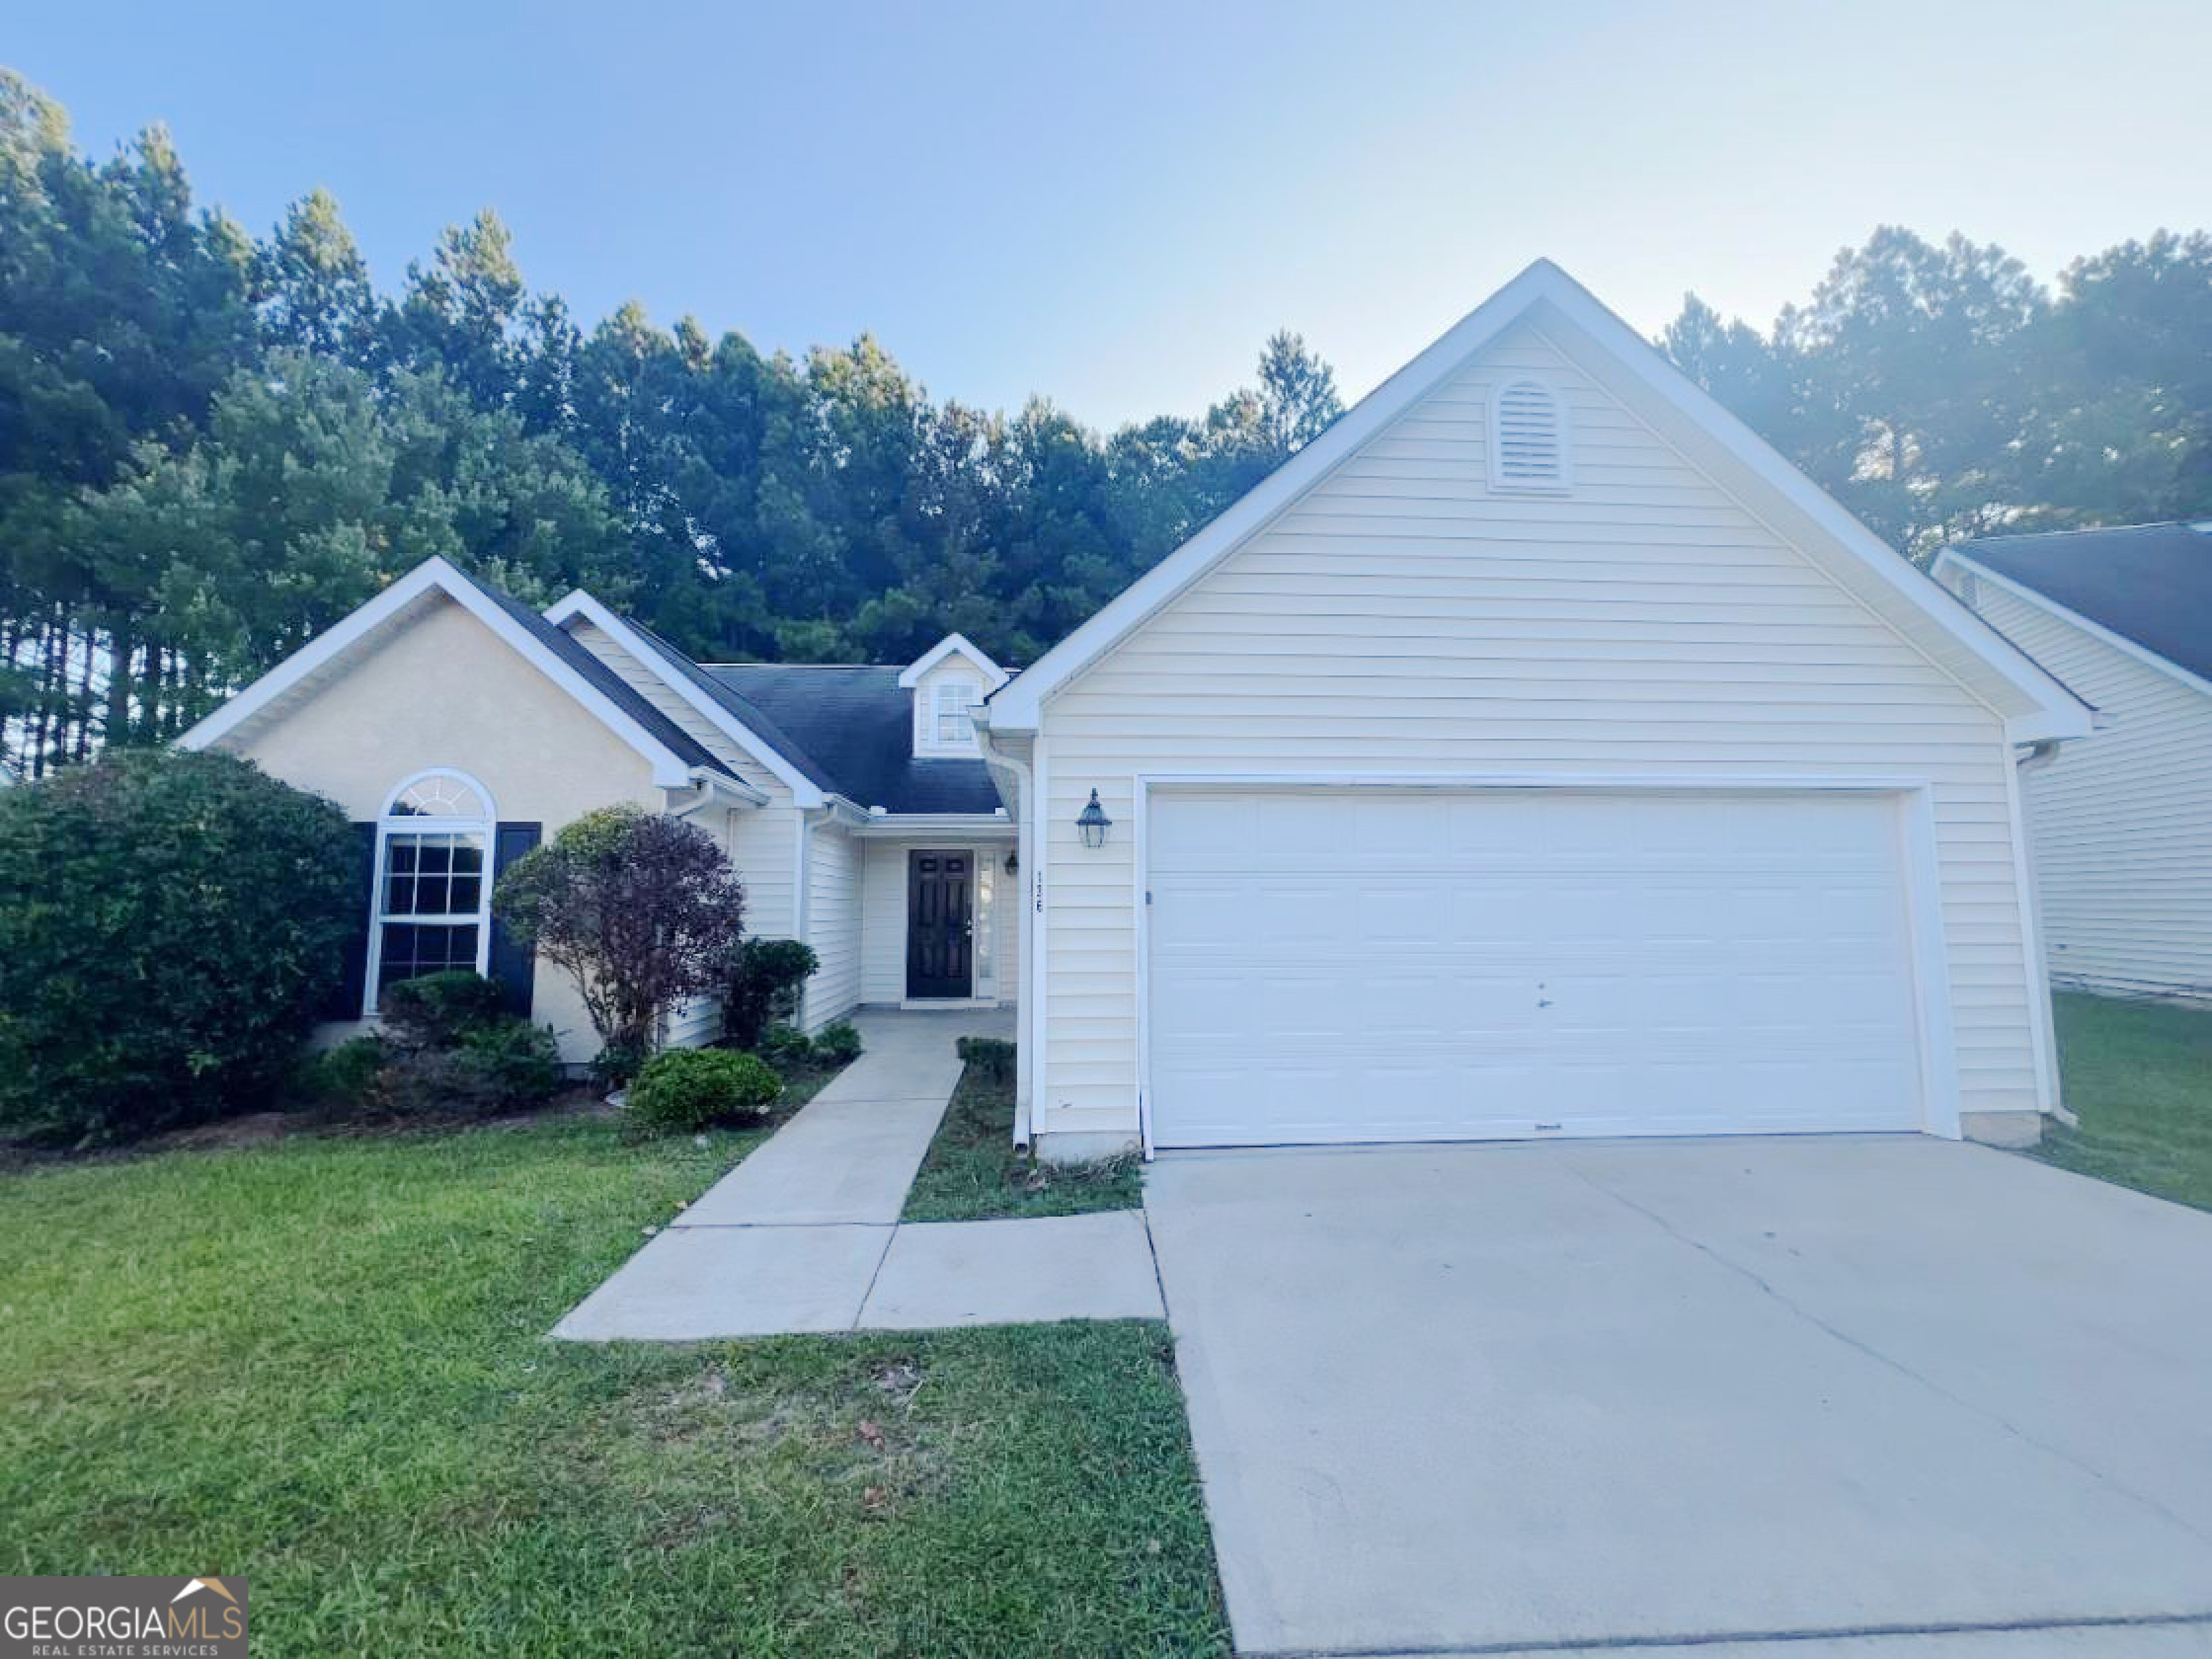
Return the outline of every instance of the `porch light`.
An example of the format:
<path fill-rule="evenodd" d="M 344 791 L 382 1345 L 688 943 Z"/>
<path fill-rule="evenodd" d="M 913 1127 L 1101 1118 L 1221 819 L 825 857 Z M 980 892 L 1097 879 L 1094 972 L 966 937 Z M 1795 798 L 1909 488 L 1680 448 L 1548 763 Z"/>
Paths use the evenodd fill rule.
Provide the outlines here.
<path fill-rule="evenodd" d="M 1088 803 L 1078 817 L 1077 823 L 1085 848 L 1094 849 L 1103 847 L 1105 843 L 1112 821 L 1106 816 L 1100 804 L 1097 790 L 1093 788 Z"/>

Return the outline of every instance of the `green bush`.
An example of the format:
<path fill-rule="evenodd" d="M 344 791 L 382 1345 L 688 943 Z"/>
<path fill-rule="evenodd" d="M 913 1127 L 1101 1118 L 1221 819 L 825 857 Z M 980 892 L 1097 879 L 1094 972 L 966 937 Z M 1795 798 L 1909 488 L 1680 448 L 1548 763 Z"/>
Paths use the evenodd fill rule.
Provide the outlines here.
<path fill-rule="evenodd" d="M 732 953 L 721 996 L 726 1036 L 740 1048 L 757 1048 L 764 1030 L 772 1024 L 790 1022 L 796 1018 L 800 992 L 806 979 L 817 970 L 820 962 L 811 947 L 797 939 L 747 939 Z"/>
<path fill-rule="evenodd" d="M 592 1077 L 607 1090 L 623 1088 L 637 1077 L 647 1057 L 646 1050 L 639 1045 L 625 1042 L 610 1042 L 604 1044 L 589 1063 Z"/>
<path fill-rule="evenodd" d="M 505 1015 L 468 1030 L 451 1044 L 394 1050 L 368 1097 L 367 1104 L 398 1116 L 486 1116 L 543 1106 L 559 1089 L 562 1073 L 552 1031 L 517 1017 Z"/>
<path fill-rule="evenodd" d="M 769 1025 L 761 1034 L 755 1051 L 775 1066 L 786 1066 L 803 1064 L 814 1054 L 816 1044 L 797 1027 L 786 1024 Z"/>
<path fill-rule="evenodd" d="M 358 1109 L 373 1104 L 381 1073 L 392 1056 L 382 1038 L 372 1034 L 357 1036 L 309 1054 L 298 1068 L 292 1084 L 293 1093 L 302 1103 Z"/>
<path fill-rule="evenodd" d="M 495 981 L 469 970 L 455 969 L 395 981 L 380 991 L 377 1004 L 385 1025 L 395 1042 L 410 1048 L 448 1048 L 458 1044 L 467 1034 L 507 1018 L 502 988 Z"/>
<path fill-rule="evenodd" d="M 246 761 L 218 753 L 119 750 L 42 781 L 0 790 L 0 1134 L 78 1146 L 114 1141 L 270 1104 L 291 1073 L 319 1002 L 339 981 L 343 948 L 358 927 L 360 845 L 343 813 L 329 802 L 275 781 Z"/>
<path fill-rule="evenodd" d="M 813 1050 L 817 1059 L 829 1064 L 845 1065 L 858 1058 L 864 1048 L 858 1030 L 849 1021 L 839 1020 L 826 1025 L 813 1039 Z"/>
<path fill-rule="evenodd" d="M 1010 1081 L 1015 1075 L 1018 1050 L 1014 1042 L 990 1037 L 968 1036 L 957 1040 L 955 1048 L 959 1058 L 976 1068 L 981 1075 L 997 1082 Z"/>
<path fill-rule="evenodd" d="M 724 1120 L 759 1115 L 782 1093 L 783 1085 L 772 1068 L 757 1055 L 721 1049 L 672 1049 L 649 1060 L 629 1089 L 626 1110 L 634 1125 L 648 1133 L 696 1132 Z"/>

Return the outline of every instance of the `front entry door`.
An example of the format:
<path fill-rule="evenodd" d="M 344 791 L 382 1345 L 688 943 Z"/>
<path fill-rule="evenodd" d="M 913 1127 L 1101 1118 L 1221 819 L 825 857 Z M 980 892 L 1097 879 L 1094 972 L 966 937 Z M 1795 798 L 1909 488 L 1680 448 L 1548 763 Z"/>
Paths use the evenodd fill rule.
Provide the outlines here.
<path fill-rule="evenodd" d="M 909 853 L 906 996 L 910 999 L 968 998 L 972 993 L 973 859 L 969 852 L 915 850 Z"/>

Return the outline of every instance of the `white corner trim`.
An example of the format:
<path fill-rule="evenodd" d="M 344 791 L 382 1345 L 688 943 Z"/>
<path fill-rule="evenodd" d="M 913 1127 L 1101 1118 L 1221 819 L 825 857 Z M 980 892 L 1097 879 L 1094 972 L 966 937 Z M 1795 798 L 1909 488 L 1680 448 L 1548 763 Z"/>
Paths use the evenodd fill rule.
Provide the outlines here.
<path fill-rule="evenodd" d="M 176 739 L 180 747 L 202 750 L 221 740 L 379 629 L 433 589 L 441 592 L 493 632 L 651 763 L 654 786 L 664 788 L 688 787 L 691 767 L 530 634 L 442 557 L 433 556 L 238 693 Z"/>
<path fill-rule="evenodd" d="M 579 589 L 562 598 L 544 613 L 547 621 L 557 628 L 580 617 L 608 635 L 687 705 L 787 786 L 801 809 L 824 805 L 824 793 L 782 754 L 680 673 L 663 672 L 660 650 L 587 592 Z"/>
<path fill-rule="evenodd" d="M 957 653 L 982 672 L 986 696 L 1005 684 L 1012 677 L 987 654 L 957 632 L 946 636 L 901 672 L 896 684 L 902 689 L 913 690 L 927 672 L 947 656 Z"/>
<path fill-rule="evenodd" d="M 1331 427 L 992 697 L 993 718 L 1000 729 L 1036 731 L 1047 699 L 1323 480 L 1509 326 L 1542 303 L 1583 334 L 1607 358 L 1707 434 L 1761 486 L 1775 493 L 1839 548 L 1856 559 L 2039 711 L 2040 736 L 2087 736 L 2090 712 L 2069 690 L 1972 612 L 1928 588 L 1929 580 L 1720 404 L 1667 363 L 1658 352 L 1556 265 L 1539 259 L 1444 334 Z"/>
<path fill-rule="evenodd" d="M 1947 547 L 1938 556 L 1932 568 L 1939 574 L 1947 568 L 1960 569 L 2063 621 L 2139 662 L 2172 678 L 2203 695 L 2212 697 L 2212 683 L 2129 638 L 2070 609 L 2026 584 L 1998 573 L 1970 556 Z"/>

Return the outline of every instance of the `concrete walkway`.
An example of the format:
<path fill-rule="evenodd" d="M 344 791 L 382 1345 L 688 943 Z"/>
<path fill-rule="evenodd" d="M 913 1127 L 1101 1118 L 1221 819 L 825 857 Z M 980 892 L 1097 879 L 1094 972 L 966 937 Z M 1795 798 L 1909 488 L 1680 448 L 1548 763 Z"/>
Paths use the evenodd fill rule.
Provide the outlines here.
<path fill-rule="evenodd" d="M 1012 1035 L 1008 1011 L 879 1012 L 858 1016 L 866 1051 L 785 1126 L 652 1240 L 555 1328 L 554 1335 L 574 1340 L 680 1340 L 1085 1319 L 1162 1318 L 1164 1313 L 1148 1231 L 1142 1212 L 987 1222 L 901 1224 L 898 1215 L 962 1072 L 953 1045 L 961 1035 Z"/>

